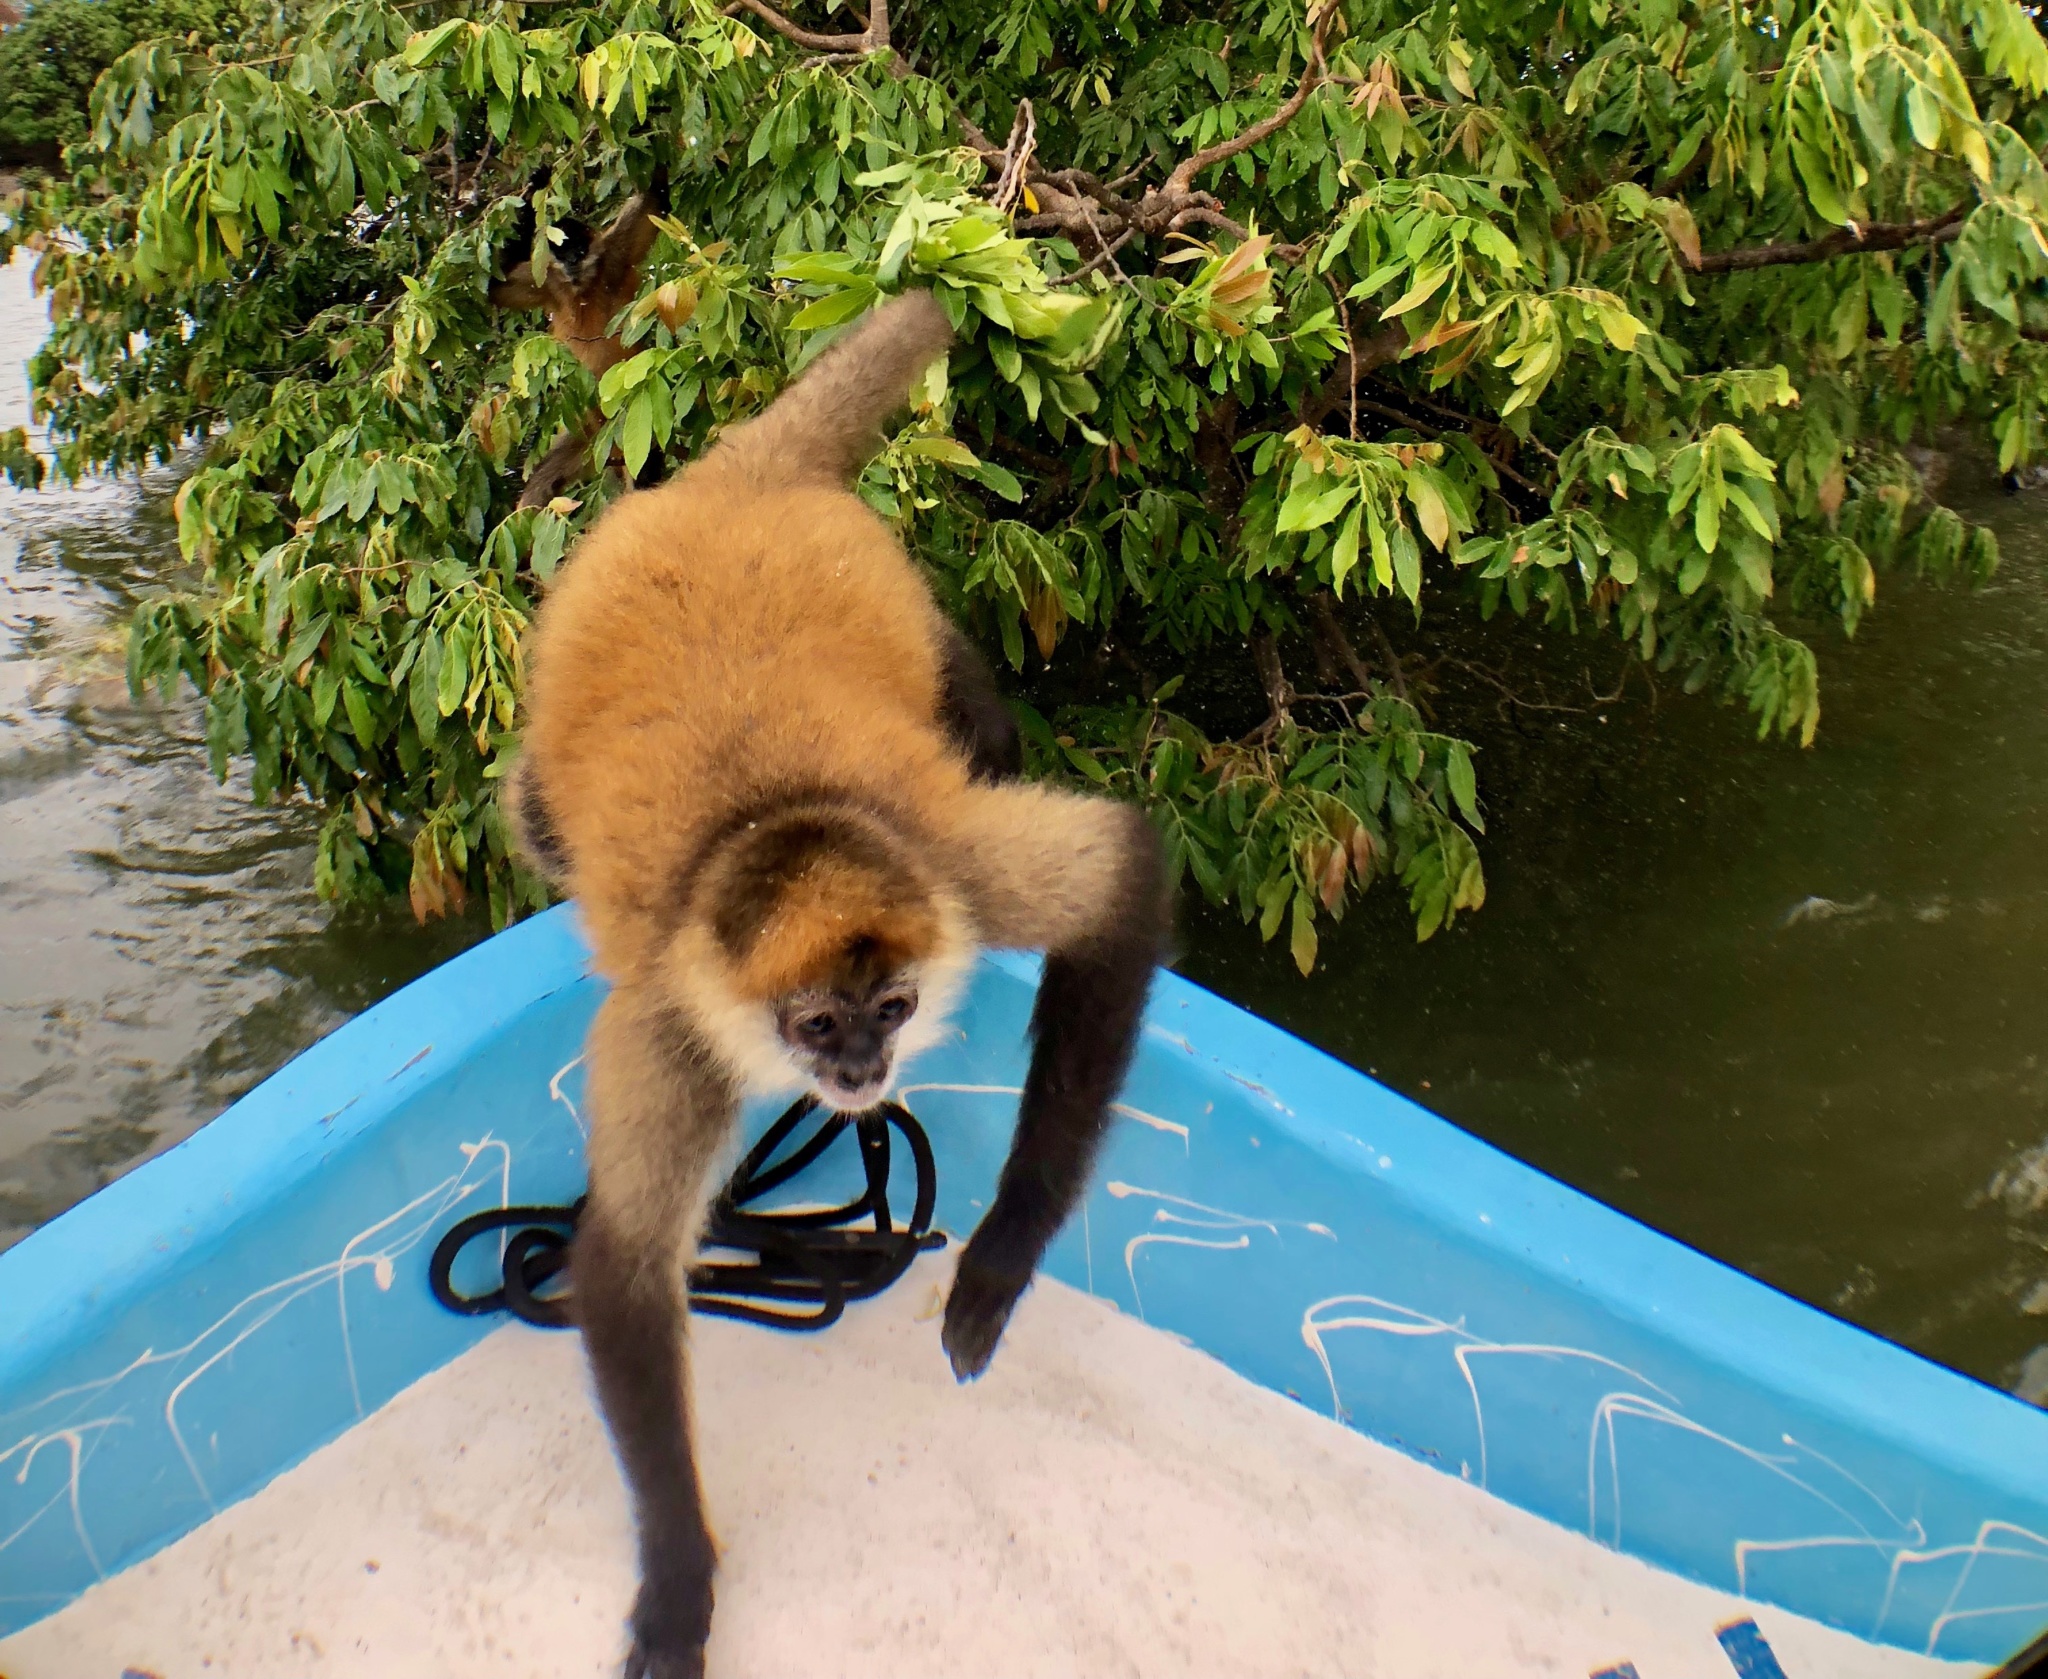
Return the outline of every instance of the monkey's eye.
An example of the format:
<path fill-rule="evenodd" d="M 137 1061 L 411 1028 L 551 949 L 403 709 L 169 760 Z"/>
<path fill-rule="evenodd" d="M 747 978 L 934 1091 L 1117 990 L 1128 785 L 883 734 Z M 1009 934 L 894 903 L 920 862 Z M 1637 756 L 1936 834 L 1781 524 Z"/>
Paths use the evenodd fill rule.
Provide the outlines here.
<path fill-rule="evenodd" d="M 906 999 L 899 997 L 891 997 L 884 1000 L 876 1009 L 876 1018 L 884 1024 L 896 1024 L 906 1017 L 910 1011 L 910 1005 Z"/>
<path fill-rule="evenodd" d="M 832 1014 L 820 1013 L 805 1018 L 799 1022 L 799 1030 L 812 1038 L 823 1038 L 831 1032 L 836 1023 Z"/>

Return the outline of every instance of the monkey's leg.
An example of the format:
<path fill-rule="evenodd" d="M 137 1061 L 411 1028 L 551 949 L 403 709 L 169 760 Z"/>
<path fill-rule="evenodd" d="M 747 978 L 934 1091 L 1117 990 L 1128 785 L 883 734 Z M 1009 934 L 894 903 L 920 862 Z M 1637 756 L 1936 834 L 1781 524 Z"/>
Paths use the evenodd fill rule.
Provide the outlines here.
<path fill-rule="evenodd" d="M 1048 952 L 1032 1021 L 1034 1045 L 1015 1134 L 994 1201 L 961 1256 L 946 1312 L 942 1339 L 957 1377 L 967 1381 L 985 1370 L 1014 1305 L 1083 1192 L 1134 1050 L 1152 974 L 1165 948 L 1169 917 L 1162 847 L 1149 821 L 1131 806 L 1014 785 L 982 794 L 970 841 L 983 934 L 990 944 L 1043 947 Z"/>
<path fill-rule="evenodd" d="M 947 730 L 967 752 L 975 776 L 992 782 L 1015 778 L 1023 770 L 1019 732 L 1013 716 L 996 687 L 991 669 L 977 647 L 955 625 L 947 622 L 942 677 L 942 713 Z"/>
<path fill-rule="evenodd" d="M 588 470 L 588 452 L 601 419 L 594 413 L 575 428 L 562 434 L 534 469 L 523 488 L 517 504 L 519 509 L 542 508 L 568 484 Z"/>
<path fill-rule="evenodd" d="M 592 1029 L 588 1053 L 592 1123 L 589 1197 L 572 1246 L 573 1300 L 601 1407 L 628 1484 L 638 1529 L 640 1574 L 625 1679 L 700 1679 L 712 1611 L 715 1556 L 694 1461 L 687 1347 L 686 1273 L 695 1249 L 704 1185 L 733 1115 L 733 1094 L 676 1030 L 641 1010 L 630 995 L 617 991 L 605 1003 Z"/>

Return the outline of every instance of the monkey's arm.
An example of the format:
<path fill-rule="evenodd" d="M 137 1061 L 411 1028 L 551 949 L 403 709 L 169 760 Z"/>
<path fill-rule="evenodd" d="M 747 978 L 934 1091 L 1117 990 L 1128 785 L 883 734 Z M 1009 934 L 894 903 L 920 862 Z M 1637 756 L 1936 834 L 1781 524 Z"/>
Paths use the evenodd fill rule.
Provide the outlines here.
<path fill-rule="evenodd" d="M 1045 967 L 1032 1022 L 1034 1045 L 1016 1131 L 994 1202 L 962 1253 L 946 1312 L 942 1339 L 958 1379 L 969 1380 L 985 1370 L 1013 1308 L 1051 1242 L 1083 1193 L 1134 1049 L 1154 968 L 1164 952 L 1169 920 L 1163 853 L 1156 833 L 1141 812 L 1127 805 L 1013 785 L 979 793 L 969 841 L 979 877 L 976 901 L 983 935 L 991 944 L 1046 949 Z"/>
<path fill-rule="evenodd" d="M 705 1521 L 693 1452 L 687 1343 L 686 1272 L 694 1252 L 704 1184 L 732 1117 L 734 1095 L 664 1017 L 650 1013 L 622 988 L 606 1000 L 593 1026 L 588 1046 L 591 1189 L 572 1247 L 573 1297 L 601 1408 L 629 1484 L 639 1537 L 640 1579 L 624 1679 L 700 1679 L 712 1610 L 713 1543 Z"/>
<path fill-rule="evenodd" d="M 549 287 L 534 284 L 531 263 L 523 261 L 512 268 L 505 279 L 493 282 L 488 289 L 488 297 L 493 306 L 516 311 L 529 311 L 548 307 L 556 300 Z"/>
<path fill-rule="evenodd" d="M 941 708 L 947 732 L 966 750 L 974 775 L 989 782 L 1016 778 L 1022 771 L 1021 743 L 1016 722 L 996 687 L 991 670 L 977 647 L 949 620 L 945 631 Z"/>
<path fill-rule="evenodd" d="M 668 180 L 666 166 L 659 166 L 647 189 L 629 199 L 596 241 L 587 269 L 594 284 L 608 294 L 625 292 L 614 301 L 614 308 L 624 305 L 637 281 L 637 269 L 653 246 L 658 233 L 651 217 L 665 212 L 668 206 Z"/>

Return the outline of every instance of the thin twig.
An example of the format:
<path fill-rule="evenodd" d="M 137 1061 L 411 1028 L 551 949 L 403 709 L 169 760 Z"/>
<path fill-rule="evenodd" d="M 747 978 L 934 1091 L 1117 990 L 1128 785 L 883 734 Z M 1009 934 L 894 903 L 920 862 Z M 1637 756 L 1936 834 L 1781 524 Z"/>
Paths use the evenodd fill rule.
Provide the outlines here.
<path fill-rule="evenodd" d="M 1488 429 L 1506 430 L 1497 424 L 1427 397 L 1406 391 L 1390 380 L 1382 378 L 1376 381 L 1404 402 L 1457 425 L 1475 436 Z M 1554 464 L 1559 460 L 1558 453 L 1532 435 L 1527 438 L 1517 438 L 1518 442 L 1523 443 Z"/>
<path fill-rule="evenodd" d="M 1406 682 L 1400 658 L 1375 616 L 1368 612 L 1367 619 L 1388 670 L 1391 684 L 1397 697 L 1405 703 L 1412 703 Z"/>
<path fill-rule="evenodd" d="M 1528 699 L 1508 684 L 1496 673 L 1472 661 L 1446 656 L 1443 663 L 1477 677 L 1501 694 L 1507 703 L 1521 710 L 1579 715 L 1587 714 L 1590 708 Z"/>
<path fill-rule="evenodd" d="M 991 199 L 996 209 L 1007 214 L 1020 199 L 1025 189 L 1026 173 L 1034 156 L 1036 139 L 1035 114 L 1029 98 L 1019 100 L 1009 140 L 1004 152 L 1004 166 Z"/>
<path fill-rule="evenodd" d="M 1055 287 L 1073 284 L 1106 265 L 1114 266 L 1115 253 L 1136 236 L 1136 228 L 1126 228 L 1115 240 L 1105 245 L 1097 254 L 1081 267 L 1068 274 L 1052 280 L 1049 284 Z M 1120 279 L 1128 281 L 1119 268 L 1118 273 Z"/>
<path fill-rule="evenodd" d="M 1346 356 L 1349 393 L 1349 418 L 1348 435 L 1353 442 L 1358 441 L 1358 370 L 1355 356 Z M 1334 298 L 1346 346 L 1352 344 L 1352 334 L 1343 286 L 1334 275 L 1326 273 L 1325 280 Z"/>
<path fill-rule="evenodd" d="M 1319 653 L 1333 665 L 1342 665 L 1364 691 L 1372 688 L 1371 670 L 1351 642 L 1339 619 L 1333 594 L 1322 588 L 1311 597 L 1314 641 Z"/>

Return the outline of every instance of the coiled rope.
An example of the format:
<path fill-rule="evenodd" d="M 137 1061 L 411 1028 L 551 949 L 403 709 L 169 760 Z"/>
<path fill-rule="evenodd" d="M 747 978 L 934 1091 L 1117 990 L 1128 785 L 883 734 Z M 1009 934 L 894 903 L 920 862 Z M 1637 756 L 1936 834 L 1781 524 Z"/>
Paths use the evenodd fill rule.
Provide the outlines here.
<path fill-rule="evenodd" d="M 791 1106 L 749 1151 L 710 1208 L 701 1248 L 753 1255 L 747 1262 L 701 1262 L 688 1273 L 691 1310 L 789 1331 L 816 1332 L 838 1320 L 848 1302 L 878 1295 L 900 1279 L 918 1253 L 943 1247 L 946 1237 L 929 1229 L 936 1198 L 936 1167 L 928 1136 L 906 1108 L 889 1102 L 856 1117 L 828 1111 L 810 1135 L 779 1159 L 775 1158 L 819 1104 L 808 1096 Z M 561 1279 L 584 1200 L 564 1205 L 509 1206 L 480 1212 L 456 1223 L 437 1244 L 429 1263 L 428 1283 L 437 1301 L 452 1312 L 480 1316 L 505 1311 L 534 1326 L 563 1329 L 573 1324 L 573 1303 Z M 856 1136 L 867 1187 L 842 1206 L 769 1211 L 748 1210 L 816 1162 L 848 1130 Z M 478 1236 L 497 1230 L 513 1231 L 504 1243 L 501 1286 L 481 1295 L 459 1295 L 450 1281 L 456 1258 Z M 916 1181 L 915 1201 L 907 1226 L 894 1225 L 888 1198 L 892 1126 L 910 1148 Z"/>

